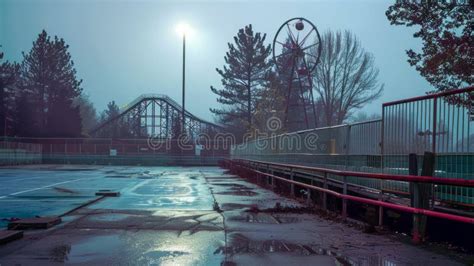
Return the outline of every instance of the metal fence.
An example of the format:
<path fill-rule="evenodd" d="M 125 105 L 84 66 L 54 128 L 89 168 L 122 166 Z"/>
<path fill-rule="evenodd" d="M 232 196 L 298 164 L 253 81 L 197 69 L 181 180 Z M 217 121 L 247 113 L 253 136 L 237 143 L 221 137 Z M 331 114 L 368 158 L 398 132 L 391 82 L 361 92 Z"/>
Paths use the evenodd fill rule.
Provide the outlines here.
<path fill-rule="evenodd" d="M 436 165 L 435 176 L 452 178 L 473 179 L 474 171 L 474 87 L 462 89 L 422 96 L 383 104 L 382 146 L 383 164 L 384 172 L 389 173 L 408 174 L 408 165 L 407 154 L 414 153 L 421 156 L 425 151 L 435 152 L 436 156 Z M 474 190 L 470 188 L 464 188 L 443 185 L 434 187 L 436 197 L 441 200 L 470 205 L 474 205 Z M 408 187 L 406 183 L 399 183 L 395 189 L 408 193 Z"/>
<path fill-rule="evenodd" d="M 231 149 L 231 158 L 239 158 L 324 167 L 342 170 L 369 172 L 382 172 L 392 174 L 408 174 L 408 154 L 413 153 L 418 154 L 420 163 L 424 152 L 428 151 L 436 153 L 436 163 L 435 176 L 442 177 L 473 179 L 474 171 L 474 87 L 461 89 L 418 97 L 383 104 L 382 119 L 358 123 L 294 132 L 250 141 L 240 145 L 234 145 Z M 435 198 L 459 204 L 474 205 L 474 189 L 442 185 L 434 187 Z M 409 195 L 409 184 L 401 181 L 378 181 L 347 177 L 351 183 L 403 195 Z"/>
<path fill-rule="evenodd" d="M 7 137 L 1 143 L 6 147 L 28 147 L 36 149 L 36 153 L 40 155 L 39 163 L 62 164 L 103 164 L 126 165 L 217 165 L 218 160 L 228 158 L 230 145 L 226 140 L 206 141 L 196 142 L 195 140 L 189 141 L 181 141 L 170 139 L 157 139 L 153 138 L 143 139 L 120 139 L 98 138 L 17 138 Z M 14 162 L 16 157 L 10 153 L 4 153 L 3 162 Z"/>
<path fill-rule="evenodd" d="M 0 165 L 9 165 L 24 164 L 41 163 L 42 157 L 42 146 L 38 144 L 27 143 L 8 141 L 0 141 Z"/>
<path fill-rule="evenodd" d="M 234 159 L 248 159 L 259 160 L 278 163 L 289 163 L 308 166 L 321 167 L 325 167 L 333 169 L 377 173 L 382 172 L 381 163 L 381 120 L 372 120 L 363 122 L 307 130 L 268 137 L 250 141 L 239 145 L 234 145 L 231 149 L 231 157 Z M 355 184 L 376 189 L 380 189 L 382 183 L 376 180 L 356 177 L 348 177 L 348 181 Z M 338 176 L 334 176 L 333 179 L 338 179 Z"/>
<path fill-rule="evenodd" d="M 272 136 L 249 141 L 238 145 L 233 145 L 231 151 L 234 156 L 271 155 L 287 155 L 291 154 L 302 155 L 380 155 L 380 139 L 381 120 L 372 120 L 358 123 L 319 128 Z"/>

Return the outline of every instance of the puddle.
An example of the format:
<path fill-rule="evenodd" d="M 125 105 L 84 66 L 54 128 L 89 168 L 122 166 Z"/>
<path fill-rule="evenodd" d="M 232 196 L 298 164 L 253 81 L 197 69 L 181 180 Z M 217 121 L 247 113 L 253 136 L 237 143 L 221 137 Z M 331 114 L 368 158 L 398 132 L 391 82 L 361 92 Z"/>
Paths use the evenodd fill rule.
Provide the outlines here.
<path fill-rule="evenodd" d="M 192 253 L 181 251 L 170 251 L 158 250 L 155 250 L 144 253 L 143 256 L 148 260 L 146 261 L 158 263 L 165 261 L 171 260 L 177 257 L 186 255 L 190 255 Z"/>
<path fill-rule="evenodd" d="M 229 247 L 225 248 L 221 247 L 214 252 L 214 254 L 224 254 L 226 253 L 230 255 L 241 254 L 257 254 L 260 256 L 266 253 L 289 253 L 297 255 L 312 256 L 329 256 L 334 258 L 336 265 L 353 265 L 360 266 L 364 265 L 385 266 L 387 265 L 394 266 L 398 265 L 398 263 L 380 256 L 375 256 L 360 258 L 350 258 L 334 250 L 326 249 L 318 246 L 292 243 L 284 240 L 252 240 L 239 233 L 236 233 L 230 236 Z"/>
<path fill-rule="evenodd" d="M 90 261 L 104 259 L 108 258 L 113 255 L 121 244 L 119 239 L 119 235 L 109 235 L 105 236 L 97 236 L 89 238 L 76 244 L 66 244 L 57 246 L 52 249 L 50 253 L 50 257 L 52 261 L 60 262 L 79 263 L 85 263 Z"/>
<path fill-rule="evenodd" d="M 263 253 L 284 252 L 290 252 L 302 254 L 310 255 L 310 253 L 300 245 L 298 245 L 278 240 L 273 240 L 253 241 L 241 234 L 237 233 L 230 236 L 230 244 L 226 252 L 230 254 L 251 253 L 259 254 Z M 222 247 L 214 253 L 224 252 L 224 249 Z"/>
<path fill-rule="evenodd" d="M 192 192 L 192 188 L 188 186 L 180 186 L 176 185 L 170 186 L 166 186 L 154 184 L 151 184 L 147 185 L 142 185 L 132 191 L 135 193 L 141 195 L 150 195 L 155 196 L 160 195 L 171 195 L 175 197 L 178 196 L 187 195 L 191 193 Z"/>

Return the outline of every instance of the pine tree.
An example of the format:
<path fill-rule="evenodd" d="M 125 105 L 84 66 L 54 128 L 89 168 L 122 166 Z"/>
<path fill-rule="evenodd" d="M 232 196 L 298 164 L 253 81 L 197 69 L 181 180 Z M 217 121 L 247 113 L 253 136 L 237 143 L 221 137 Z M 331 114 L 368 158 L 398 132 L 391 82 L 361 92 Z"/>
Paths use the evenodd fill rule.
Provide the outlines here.
<path fill-rule="evenodd" d="M 81 127 L 80 110 L 73 103 L 74 99 L 80 95 L 82 90 L 80 86 L 83 81 L 77 79 L 73 61 L 68 50 L 69 47 L 62 38 L 55 36 L 53 40 L 49 37 L 44 29 L 39 35 L 32 48 L 28 54 L 23 53 L 24 58 L 21 67 L 21 72 L 25 91 L 32 97 L 30 101 L 35 115 L 33 119 L 33 128 L 37 135 L 55 137 L 72 137 L 81 135 Z"/>
<path fill-rule="evenodd" d="M 27 93 L 23 91 L 19 93 L 19 94 L 15 101 L 16 108 L 15 111 L 15 135 L 20 136 L 32 137 L 36 135 L 35 128 L 33 127 L 34 123 L 34 111 L 32 107 L 31 102 Z"/>
<path fill-rule="evenodd" d="M 19 77 L 19 65 L 16 63 L 12 63 L 7 61 L 0 64 L 0 123 L 2 129 L 1 131 L 4 136 L 11 134 L 14 128 L 15 96 L 17 92 L 17 88 Z M 3 58 L 3 53 L 0 53 L 0 60 L 4 59 Z"/>
<path fill-rule="evenodd" d="M 76 98 L 74 102 L 74 106 L 78 106 L 80 111 L 81 118 L 83 130 L 83 134 L 86 134 L 96 126 L 97 126 L 98 122 L 97 112 L 92 102 L 90 101 L 89 96 L 83 93 L 83 94 Z"/>
<path fill-rule="evenodd" d="M 138 119 L 131 117 L 124 117 L 126 116 L 119 117 L 120 113 L 120 109 L 114 100 L 107 104 L 107 109 L 103 111 L 100 117 L 100 123 L 104 123 L 108 121 L 114 119 L 110 123 L 103 127 L 98 133 L 99 137 L 112 138 L 128 138 L 138 136 L 144 132 L 137 132 L 136 130 L 137 126 L 136 121 Z"/>
<path fill-rule="evenodd" d="M 119 120 L 115 120 L 100 130 L 99 135 L 101 137 L 113 138 L 117 138 L 119 136 L 120 126 L 120 122 Z M 107 104 L 107 109 L 102 112 L 101 115 L 100 119 L 100 123 L 105 123 L 105 122 L 118 116 L 120 112 L 118 105 L 116 105 L 115 101 L 112 101 Z"/>
<path fill-rule="evenodd" d="M 275 134 L 284 132 L 284 125 L 286 100 L 288 88 L 284 86 L 282 78 L 275 72 L 270 72 L 266 87 L 261 93 L 256 106 L 256 111 L 254 115 L 254 128 L 258 130 L 260 133 Z M 268 125 L 270 119 L 278 119 L 281 123 L 279 128 L 269 128 Z M 283 80 L 287 82 L 287 79 Z"/>
<path fill-rule="evenodd" d="M 229 125 L 242 129 L 246 128 L 249 129 L 252 127 L 252 112 L 255 108 L 260 92 L 266 81 L 266 77 L 271 67 L 268 58 L 271 52 L 270 45 L 264 45 L 266 34 L 254 33 L 251 24 L 242 29 L 241 28 L 234 38 L 234 43 L 228 43 L 229 50 L 226 54 L 225 59 L 226 65 L 221 69 L 216 69 L 221 78 L 223 89 L 217 89 L 211 86 L 211 89 L 218 97 L 217 101 L 223 105 L 221 109 L 211 108 L 211 112 L 218 116 L 221 123 Z"/>

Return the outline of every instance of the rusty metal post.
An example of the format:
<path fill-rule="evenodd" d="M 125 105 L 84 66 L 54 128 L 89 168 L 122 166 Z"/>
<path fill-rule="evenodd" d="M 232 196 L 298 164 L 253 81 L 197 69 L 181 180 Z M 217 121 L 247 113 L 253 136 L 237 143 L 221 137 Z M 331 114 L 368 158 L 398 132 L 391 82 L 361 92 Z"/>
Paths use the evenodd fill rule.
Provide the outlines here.
<path fill-rule="evenodd" d="M 429 203 L 430 199 L 431 188 L 432 184 L 416 184 L 414 187 L 414 208 L 429 209 L 430 205 Z M 413 242 L 418 243 L 423 242 L 426 234 L 427 216 L 415 214 L 413 221 Z M 421 175 L 424 176 L 433 176 L 434 172 L 435 161 L 435 157 L 434 153 L 430 152 L 425 152 L 423 159 L 423 165 Z"/>
<path fill-rule="evenodd" d="M 379 206 L 378 211 L 378 226 L 383 226 L 383 212 L 384 210 L 382 206 Z M 383 197 L 382 186 L 379 194 L 379 201 L 382 201 L 383 203 Z M 381 180 L 382 182 L 384 181 L 382 180 Z"/>
<path fill-rule="evenodd" d="M 312 200 L 312 190 L 310 189 L 308 189 L 307 199 L 307 203 L 308 205 L 312 205 L 313 201 Z M 310 181 L 311 186 L 314 186 L 314 183 L 312 177 Z"/>
<path fill-rule="evenodd" d="M 295 196 L 294 189 L 294 185 L 292 182 L 290 185 L 290 193 L 291 197 L 294 197 Z M 290 177 L 291 181 L 294 181 L 294 173 L 292 168 L 291 167 L 290 173 Z"/>
<path fill-rule="evenodd" d="M 327 210 L 327 196 L 326 192 L 323 192 L 323 209 L 326 210 Z M 326 189 L 328 188 L 327 181 L 327 175 L 328 175 L 326 171 L 324 174 L 323 188 Z"/>
<path fill-rule="evenodd" d="M 381 141 L 380 145 L 381 153 L 381 172 L 384 173 L 385 162 L 384 161 L 384 137 L 385 131 L 384 133 L 385 127 L 385 109 L 386 107 L 384 103 L 382 106 L 382 110 L 381 129 Z M 380 205 L 379 210 L 379 226 L 383 226 L 383 209 Z M 380 180 L 379 185 L 380 183 L 380 192 L 379 199 L 382 200 L 383 196 L 383 180 Z"/>
<path fill-rule="evenodd" d="M 342 201 L 342 215 L 343 219 L 346 219 L 347 217 L 347 199 L 343 198 Z M 347 195 L 347 178 L 345 175 L 343 178 L 343 195 Z"/>
<path fill-rule="evenodd" d="M 409 186 L 410 192 L 411 207 L 418 207 L 420 202 L 419 193 L 419 184 L 416 182 L 410 182 Z M 417 214 L 413 214 L 412 240 L 415 243 L 420 243 L 419 224 L 420 216 Z M 409 154 L 409 175 L 413 176 L 417 176 L 418 172 L 417 155 L 413 153 Z"/>
<path fill-rule="evenodd" d="M 435 153 L 436 153 L 436 143 L 437 125 L 437 97 L 434 97 L 433 100 L 433 125 L 432 142 L 432 152 Z"/>

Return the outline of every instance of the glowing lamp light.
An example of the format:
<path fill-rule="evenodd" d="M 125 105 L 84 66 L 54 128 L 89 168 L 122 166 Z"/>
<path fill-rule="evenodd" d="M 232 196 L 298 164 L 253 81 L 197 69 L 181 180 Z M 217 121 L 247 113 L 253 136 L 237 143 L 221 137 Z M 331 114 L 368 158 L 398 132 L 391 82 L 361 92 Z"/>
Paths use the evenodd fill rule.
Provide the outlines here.
<path fill-rule="evenodd" d="M 182 22 L 183 23 L 179 23 L 176 28 L 176 32 L 181 36 L 186 36 L 190 34 L 191 34 L 191 26 L 190 28 L 189 24 Z"/>

